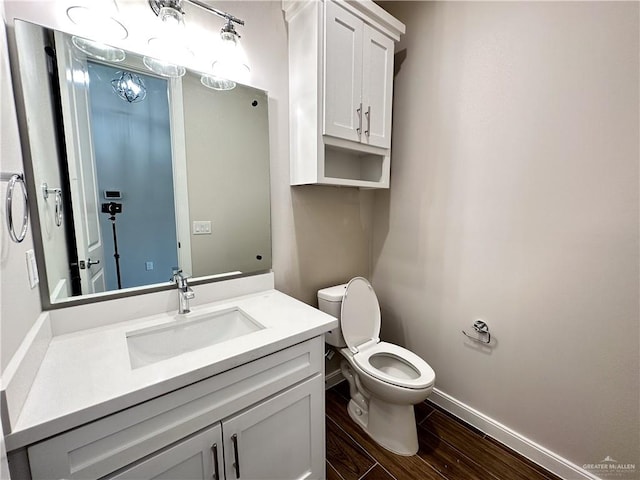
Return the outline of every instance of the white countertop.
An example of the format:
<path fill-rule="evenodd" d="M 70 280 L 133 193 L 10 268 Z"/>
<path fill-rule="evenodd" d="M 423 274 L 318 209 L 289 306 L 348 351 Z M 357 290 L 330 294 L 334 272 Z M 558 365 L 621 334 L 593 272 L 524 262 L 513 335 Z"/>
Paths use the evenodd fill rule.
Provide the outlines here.
<path fill-rule="evenodd" d="M 6 450 L 12 450 L 35 442 L 222 372 L 319 335 L 337 326 L 337 319 L 275 290 L 269 290 L 191 308 L 194 314 L 233 307 L 238 307 L 266 327 L 256 332 L 135 369 L 131 368 L 126 338 L 126 332 L 175 320 L 171 315 L 161 314 L 53 337 L 13 430 L 6 438 Z"/>

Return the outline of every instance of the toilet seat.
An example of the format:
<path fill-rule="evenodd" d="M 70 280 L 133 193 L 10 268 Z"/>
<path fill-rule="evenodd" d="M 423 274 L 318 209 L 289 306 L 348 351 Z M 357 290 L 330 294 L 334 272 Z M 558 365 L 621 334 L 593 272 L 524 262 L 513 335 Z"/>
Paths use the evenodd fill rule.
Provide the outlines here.
<path fill-rule="evenodd" d="M 352 357 L 362 370 L 373 377 L 390 384 L 411 389 L 424 389 L 433 386 L 435 379 L 435 372 L 424 360 L 414 353 L 400 346 L 384 342 L 368 344 Z"/>
<path fill-rule="evenodd" d="M 346 288 L 341 308 L 341 328 L 346 344 L 353 355 L 353 359 L 362 370 L 373 377 L 390 384 L 411 389 L 423 389 L 434 385 L 435 373 L 425 361 L 411 351 L 396 345 L 380 341 L 379 337 L 381 320 L 379 304 L 375 293 L 370 283 L 362 277 L 356 277 L 349 282 Z"/>

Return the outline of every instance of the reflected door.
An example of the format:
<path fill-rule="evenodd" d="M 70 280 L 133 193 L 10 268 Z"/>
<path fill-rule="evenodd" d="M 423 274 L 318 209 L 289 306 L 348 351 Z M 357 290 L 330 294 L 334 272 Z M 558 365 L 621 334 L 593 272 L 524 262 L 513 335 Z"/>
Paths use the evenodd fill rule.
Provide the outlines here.
<path fill-rule="evenodd" d="M 104 292 L 106 288 L 104 270 L 105 259 L 99 219 L 100 214 L 97 191 L 97 180 L 91 134 L 88 89 L 88 70 L 86 61 L 80 60 L 73 55 L 72 46 L 68 37 L 56 31 L 57 58 L 59 78 L 68 80 L 60 82 L 62 112 L 65 126 L 65 136 L 74 228 L 76 239 L 82 294 Z"/>
<path fill-rule="evenodd" d="M 118 213 L 113 215 L 102 213 L 100 221 L 106 258 L 105 272 L 107 291 L 169 281 L 173 270 L 178 268 L 175 207 L 172 150 L 173 127 L 169 99 L 169 85 L 167 79 L 155 77 L 140 70 L 134 62 L 126 59 L 117 66 L 105 65 L 88 58 L 90 117 L 91 133 L 99 200 L 102 206 L 119 205 Z M 112 83 L 117 84 L 126 75 L 134 76 L 127 82 L 137 82 L 139 88 L 144 89 L 145 95 L 133 102 L 118 94 Z M 176 199 L 186 203 L 186 194 Z M 117 248 L 118 262 L 113 259 Z"/>

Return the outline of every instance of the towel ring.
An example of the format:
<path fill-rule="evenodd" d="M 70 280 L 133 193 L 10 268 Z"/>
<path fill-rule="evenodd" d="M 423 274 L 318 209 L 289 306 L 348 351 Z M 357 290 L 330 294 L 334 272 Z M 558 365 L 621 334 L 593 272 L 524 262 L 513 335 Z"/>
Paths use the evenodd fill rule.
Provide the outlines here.
<path fill-rule="evenodd" d="M 16 243 L 21 243 L 25 238 L 28 227 L 28 199 L 23 177 L 22 174 L 12 174 L 9 180 L 6 196 L 6 219 L 10 238 Z M 14 229 L 12 203 L 13 205 L 13 195 L 16 182 L 20 183 L 23 196 L 23 213 L 21 232 L 17 235 Z"/>
<path fill-rule="evenodd" d="M 60 227 L 62 224 L 63 213 L 62 212 L 62 190 L 59 188 L 50 188 L 46 182 L 42 184 L 43 197 L 46 201 L 50 194 L 54 194 L 55 212 L 54 218 L 56 226 Z"/>

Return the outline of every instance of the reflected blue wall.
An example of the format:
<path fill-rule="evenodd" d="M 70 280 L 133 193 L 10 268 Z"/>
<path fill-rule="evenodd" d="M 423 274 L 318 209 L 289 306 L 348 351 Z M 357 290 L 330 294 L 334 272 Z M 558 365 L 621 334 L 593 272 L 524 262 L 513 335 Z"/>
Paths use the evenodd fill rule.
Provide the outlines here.
<path fill-rule="evenodd" d="M 89 62 L 91 116 L 94 150 L 96 158 L 100 204 L 108 201 L 103 196 L 104 190 L 120 190 L 122 195 L 123 213 L 116 215 L 116 225 L 122 284 L 124 288 L 169 281 L 173 267 L 178 265 L 171 150 L 170 118 L 166 80 L 139 74 L 147 87 L 147 97 L 139 103 L 129 103 L 119 98 L 112 89 L 111 81 L 120 71 L 111 67 Z M 105 269 L 107 289 L 117 289 L 112 227 L 108 214 L 102 214 L 100 219 L 105 251 Z M 147 270 L 145 262 L 153 262 L 153 270 Z"/>

